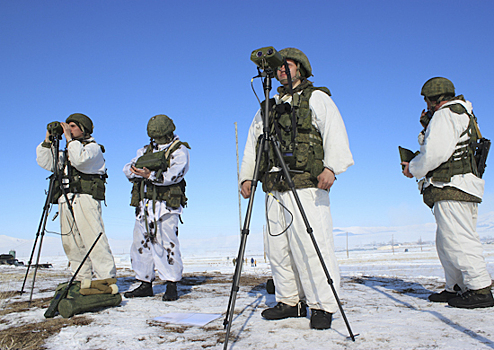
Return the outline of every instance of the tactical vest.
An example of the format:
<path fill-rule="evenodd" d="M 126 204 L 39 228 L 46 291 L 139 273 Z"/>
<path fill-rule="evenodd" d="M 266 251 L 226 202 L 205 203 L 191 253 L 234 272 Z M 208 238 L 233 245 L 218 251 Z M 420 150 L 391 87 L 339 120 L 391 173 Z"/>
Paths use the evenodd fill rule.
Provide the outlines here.
<path fill-rule="evenodd" d="M 454 175 L 472 173 L 478 177 L 477 166 L 475 158 L 475 145 L 480 137 L 480 133 L 474 116 L 468 112 L 462 104 L 458 103 L 445 106 L 444 108 L 449 108 L 454 114 L 462 114 L 466 113 L 470 119 L 468 127 L 460 136 L 461 137 L 468 134 L 469 139 L 465 141 L 457 143 L 454 153 L 447 161 L 443 163 L 437 168 L 429 172 L 426 176 L 433 180 L 448 183 Z M 446 200 L 451 200 L 468 202 L 481 203 L 481 199 L 475 196 L 469 194 L 455 187 L 447 186 L 441 188 L 430 185 L 423 190 L 423 202 L 432 209 L 435 202 Z M 431 118 L 425 122 L 424 128 L 426 128 Z"/>
<path fill-rule="evenodd" d="M 134 184 L 132 189 L 130 206 L 139 207 L 139 202 L 143 199 L 152 199 L 154 204 L 155 201 L 165 201 L 167 206 L 174 209 L 181 207 L 185 207 L 187 203 L 187 198 L 185 195 L 186 182 L 183 178 L 179 183 L 167 186 L 154 185 L 149 179 L 138 178 L 133 180 Z M 148 145 L 143 155 L 137 159 L 135 166 L 139 168 L 147 168 L 152 171 L 156 171 L 156 179 L 159 181 L 163 173 L 169 168 L 171 156 L 182 144 L 189 149 L 191 149 L 187 142 L 183 142 L 176 140 L 168 148 L 158 152 L 153 152 L 152 144 Z"/>
<path fill-rule="evenodd" d="M 269 99 L 269 122 L 270 134 L 277 137 L 283 158 L 290 172 L 295 188 L 304 188 L 317 187 L 318 182 L 317 177 L 324 169 L 323 161 L 324 157 L 323 141 L 320 133 L 312 123 L 312 112 L 309 105 L 309 100 L 314 90 L 320 90 L 331 96 L 329 89 L 322 87 L 315 87 L 310 84 L 299 94 L 293 94 L 292 104 L 286 103 L 276 104 L 274 99 Z M 274 167 L 281 167 L 273 149 L 269 149 L 269 158 L 263 153 L 260 166 L 260 180 L 263 184 L 263 192 L 276 191 L 284 192 L 290 189 L 281 171 L 269 172 Z M 292 107 L 295 111 L 295 125 L 292 125 Z M 265 100 L 261 105 L 264 112 Z"/>
<path fill-rule="evenodd" d="M 108 176 L 106 173 L 102 175 L 98 174 L 87 174 L 80 171 L 71 165 L 70 160 L 67 159 L 65 167 L 66 171 L 62 177 L 62 187 L 63 185 L 66 193 L 90 194 L 95 200 L 105 200 L 105 186 Z M 63 195 L 60 185 L 60 179 L 55 179 L 54 191 L 51 202 L 57 205 L 59 197 Z M 84 145 L 91 143 L 97 143 L 94 141 L 83 141 L 79 141 Z M 105 152 L 104 146 L 99 145 L 103 153 Z"/>
<path fill-rule="evenodd" d="M 465 141 L 457 143 L 454 152 L 448 160 L 435 169 L 429 172 L 426 176 L 433 179 L 432 180 L 446 183 L 451 181 L 452 176 L 462 174 L 472 173 L 478 177 L 476 160 L 475 159 L 475 144 L 479 138 L 479 134 L 477 130 L 476 122 L 473 115 L 469 114 L 463 105 L 458 103 L 445 106 L 444 108 L 449 108 L 454 114 L 462 114 L 466 113 L 469 116 L 470 120 L 468 127 L 460 136 L 468 135 L 469 139 Z"/>

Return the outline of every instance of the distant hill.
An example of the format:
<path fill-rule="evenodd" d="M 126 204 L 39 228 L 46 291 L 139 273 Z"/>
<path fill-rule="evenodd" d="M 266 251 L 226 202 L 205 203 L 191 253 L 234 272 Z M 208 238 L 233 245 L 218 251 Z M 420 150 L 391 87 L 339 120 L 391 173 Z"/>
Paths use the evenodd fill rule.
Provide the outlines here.
<path fill-rule="evenodd" d="M 396 243 L 431 242 L 435 240 L 436 223 L 426 223 L 428 224 L 387 227 L 356 227 L 334 228 L 335 249 L 340 250 L 346 247 L 348 235 L 348 244 L 350 248 L 356 248 L 364 246 L 388 244 L 392 241 Z M 239 234 L 224 236 L 209 236 L 198 239 L 189 239 L 185 237 L 180 239 L 181 249 L 184 256 L 236 256 L 239 248 L 241 235 Z M 21 239 L 0 234 L 0 254 L 5 254 L 12 250 L 16 251 L 16 258 L 29 258 L 33 247 L 34 239 Z M 44 235 L 41 256 L 65 256 L 62 246 L 60 237 L 49 235 Z M 478 221 L 477 230 L 482 240 L 494 237 L 494 212 L 490 212 L 479 217 Z M 246 254 L 263 254 L 263 233 L 249 233 L 247 239 Z M 118 240 L 109 238 L 109 242 L 114 255 L 128 254 L 133 240 Z"/>

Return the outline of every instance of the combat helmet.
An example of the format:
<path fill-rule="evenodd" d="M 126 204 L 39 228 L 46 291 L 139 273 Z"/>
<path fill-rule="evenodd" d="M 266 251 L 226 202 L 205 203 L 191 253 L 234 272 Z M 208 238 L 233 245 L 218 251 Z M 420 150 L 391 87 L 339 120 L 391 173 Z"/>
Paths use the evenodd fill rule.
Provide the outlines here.
<path fill-rule="evenodd" d="M 302 77 L 308 78 L 308 77 L 312 76 L 312 69 L 309 61 L 306 55 L 300 50 L 296 48 L 286 48 L 279 51 L 279 52 L 283 58 L 287 59 L 291 59 L 299 63 L 300 63 L 300 69 Z"/>
<path fill-rule="evenodd" d="M 66 119 L 66 123 L 74 122 L 81 130 L 85 134 L 92 134 L 94 126 L 92 120 L 87 116 L 81 113 L 75 113 L 71 115 Z"/>
<path fill-rule="evenodd" d="M 455 88 L 452 82 L 446 78 L 440 77 L 435 77 L 428 80 L 423 86 L 421 91 L 421 95 L 430 100 L 438 101 L 443 100 L 445 96 L 455 96 Z"/>
<path fill-rule="evenodd" d="M 165 115 L 161 114 L 155 116 L 150 119 L 147 125 L 147 133 L 149 137 L 153 139 L 159 144 L 165 144 L 171 141 L 173 134 L 174 129 L 175 131 L 175 126 L 171 118 Z"/>

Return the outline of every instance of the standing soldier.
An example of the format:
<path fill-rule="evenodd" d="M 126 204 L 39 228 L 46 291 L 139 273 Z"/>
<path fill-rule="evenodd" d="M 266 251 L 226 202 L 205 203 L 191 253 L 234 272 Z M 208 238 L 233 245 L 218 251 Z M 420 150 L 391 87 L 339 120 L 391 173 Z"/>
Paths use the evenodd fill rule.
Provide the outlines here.
<path fill-rule="evenodd" d="M 429 300 L 435 302 L 447 302 L 451 307 L 465 308 L 494 307 L 494 301 L 491 291 L 491 278 L 486 268 L 482 246 L 476 228 L 478 205 L 481 201 L 484 189 L 484 181 L 480 177 L 474 155 L 475 151 L 474 146 L 481 137 L 471 103 L 465 100 L 462 95 L 455 97 L 455 89 L 453 83 L 446 78 L 436 77 L 426 81 L 421 92 L 427 104 L 428 112 L 423 111 L 420 121 L 424 129 L 419 135 L 420 153 L 409 162 L 401 162 L 404 167 L 403 174 L 407 177 L 420 179 L 419 186 L 425 203 L 432 208 L 437 225 L 436 238 L 437 252 L 445 272 L 446 287 L 444 291 L 430 295 Z M 457 290 L 462 291 L 458 296 Z"/>
<path fill-rule="evenodd" d="M 334 248 L 329 198 L 328 194 L 335 180 L 335 175 L 342 173 L 353 164 L 346 131 L 342 118 L 326 87 L 316 88 L 306 79 L 313 75 L 310 64 L 305 54 L 296 48 L 286 48 L 279 52 L 286 60 L 293 80 L 289 81 L 284 65 L 277 70 L 277 78 L 282 84 L 274 98 L 269 120 L 271 133 L 276 135 L 286 162 L 292 172 L 292 178 L 316 240 L 335 286 L 339 290 L 340 276 Z M 316 329 L 327 329 L 331 327 L 332 316 L 338 309 L 338 305 L 329 285 L 323 269 L 292 193 L 282 175 L 278 162 L 270 151 L 269 167 L 261 169 L 260 179 L 267 194 L 267 249 L 275 286 L 277 305 L 262 312 L 264 318 L 270 320 L 292 317 L 303 317 L 307 315 L 306 302 L 311 310 L 310 327 Z M 250 197 L 256 159 L 256 145 L 264 127 L 260 109 L 251 124 L 244 152 L 240 177 L 241 192 L 244 198 Z M 292 107 L 296 112 L 296 121 L 292 124 Z M 289 92 L 292 83 L 293 97 Z"/>
<path fill-rule="evenodd" d="M 54 171 L 57 165 L 63 172 L 63 183 L 65 195 L 61 191 L 59 183 L 53 199 L 59 203 L 62 244 L 73 272 L 75 272 L 100 233 L 105 231 L 102 218 L 101 201 L 105 199 L 106 168 L 103 153 L 103 146 L 97 144 L 92 136 L 93 128 L 92 120 L 84 114 L 76 113 L 69 116 L 64 123 L 60 123 L 67 142 L 66 151 L 61 154 L 58 163 L 54 160 L 54 154 L 49 132 L 46 133 L 45 141 L 37 147 L 37 163 L 43 168 L 50 171 Z M 106 235 L 102 235 L 76 277 L 76 280 L 81 281 L 81 288 L 89 288 L 93 277 L 98 280 L 116 278 L 116 267 Z"/>
<path fill-rule="evenodd" d="M 153 296 L 152 282 L 155 278 L 155 266 L 158 271 L 160 279 L 166 281 L 166 291 L 161 300 L 166 301 L 178 300 L 177 287 L 176 283 L 182 279 L 183 264 L 179 247 L 178 232 L 178 225 L 183 208 L 186 204 L 184 177 L 189 168 L 189 162 L 188 143 L 180 141 L 178 136 L 174 134 L 175 126 L 172 120 L 165 115 L 156 115 L 149 120 L 147 127 L 147 133 L 151 140 L 150 144 L 138 150 L 137 155 L 130 163 L 126 164 L 123 170 L 126 176 L 133 184 L 131 205 L 136 207 L 136 219 L 131 250 L 131 257 L 132 267 L 136 274 L 136 279 L 142 283 L 135 290 L 124 293 L 125 298 Z"/>

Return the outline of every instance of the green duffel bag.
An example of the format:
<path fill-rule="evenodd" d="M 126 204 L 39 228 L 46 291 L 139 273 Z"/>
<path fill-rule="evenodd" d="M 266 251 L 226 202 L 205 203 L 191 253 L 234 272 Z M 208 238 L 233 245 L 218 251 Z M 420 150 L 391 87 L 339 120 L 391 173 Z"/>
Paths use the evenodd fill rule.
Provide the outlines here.
<path fill-rule="evenodd" d="M 122 299 L 121 295 L 119 293 L 115 294 L 104 294 L 80 295 L 80 282 L 75 282 L 70 288 L 66 297 L 61 300 L 58 305 L 58 311 L 61 316 L 65 318 L 69 318 L 75 315 L 93 310 L 98 308 L 116 306 L 120 304 Z M 68 283 L 61 283 L 57 288 L 56 295 L 58 291 L 63 291 L 66 287 Z"/>

